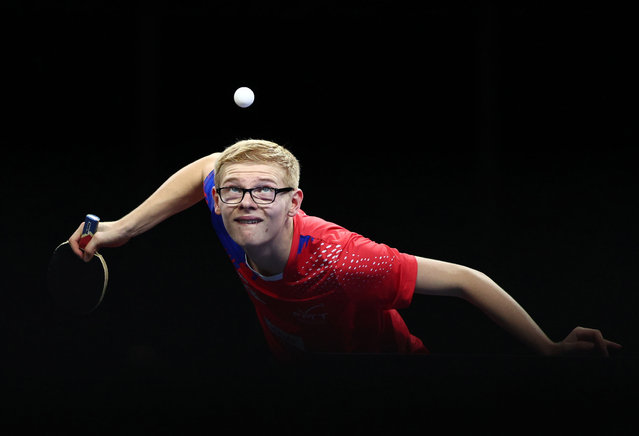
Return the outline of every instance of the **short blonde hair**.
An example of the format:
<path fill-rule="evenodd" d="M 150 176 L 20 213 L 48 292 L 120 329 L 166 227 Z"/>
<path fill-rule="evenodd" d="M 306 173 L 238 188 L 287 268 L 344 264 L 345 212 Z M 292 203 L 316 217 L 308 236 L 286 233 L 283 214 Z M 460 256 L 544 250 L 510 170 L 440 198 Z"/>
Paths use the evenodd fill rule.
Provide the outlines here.
<path fill-rule="evenodd" d="M 253 163 L 274 164 L 279 166 L 285 171 L 284 182 L 287 187 L 299 188 L 300 172 L 300 166 L 296 157 L 287 149 L 274 142 L 263 140 L 249 139 L 239 141 L 224 150 L 215 163 L 215 182 L 216 186 L 220 186 L 222 169 L 226 164 L 244 163 L 249 162 Z"/>

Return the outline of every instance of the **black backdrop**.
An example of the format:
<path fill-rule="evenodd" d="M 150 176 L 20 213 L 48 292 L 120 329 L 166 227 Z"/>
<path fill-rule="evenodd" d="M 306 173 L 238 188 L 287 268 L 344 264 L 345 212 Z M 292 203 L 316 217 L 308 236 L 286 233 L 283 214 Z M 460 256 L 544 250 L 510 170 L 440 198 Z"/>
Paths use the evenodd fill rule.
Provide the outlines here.
<path fill-rule="evenodd" d="M 465 264 L 488 274 L 517 299 L 552 338 L 561 339 L 576 325 L 595 327 L 626 346 L 604 369 L 588 359 L 557 366 L 541 363 L 473 308 L 452 299 L 419 297 L 402 313 L 411 329 L 438 356 L 422 364 L 457 381 L 438 384 L 428 377 L 419 380 L 438 392 L 461 392 L 468 381 L 496 377 L 496 387 L 472 386 L 496 402 L 512 382 L 503 369 L 514 368 L 517 381 L 550 371 L 554 382 L 586 366 L 574 379 L 598 377 L 587 399 L 600 398 L 600 387 L 624 404 L 636 404 L 634 366 L 637 343 L 635 264 L 637 259 L 636 88 L 631 9 L 585 2 L 567 7 L 528 1 L 504 7 L 490 2 L 407 3 L 403 2 L 219 2 L 215 3 L 11 2 L 3 7 L 2 188 L 5 247 L 3 251 L 2 334 L 17 416 L 28 422 L 38 413 L 58 410 L 44 404 L 61 393 L 75 392 L 78 406 L 86 392 L 68 387 L 81 380 L 91 392 L 119 386 L 106 403 L 120 414 L 129 414 L 150 398 L 159 399 L 162 385 L 172 399 L 195 389 L 199 403 L 222 380 L 245 380 L 246 371 L 261 375 L 262 389 L 270 392 L 277 368 L 270 360 L 248 300 L 209 225 L 207 207 L 200 203 L 119 249 L 106 249 L 113 280 L 104 304 L 92 317 L 68 319 L 51 309 L 43 284 L 49 253 L 91 211 L 106 220 L 117 219 L 135 207 L 176 170 L 195 159 L 250 136 L 274 140 L 291 149 L 301 161 L 304 210 L 409 253 Z M 348 379 L 365 368 L 382 368 L 382 374 L 423 374 L 415 361 L 371 359 L 356 363 L 337 360 L 323 363 Z M 261 398 L 250 405 L 259 410 L 264 398 L 245 387 L 224 405 L 225 416 L 242 416 L 246 397 Z M 236 107 L 231 96 L 239 85 L 254 89 L 256 102 L 246 110 Z M 544 390 L 534 401 L 544 403 L 557 396 Z M 584 396 L 570 384 L 566 401 Z M 300 380 L 287 377 L 289 389 Z"/>

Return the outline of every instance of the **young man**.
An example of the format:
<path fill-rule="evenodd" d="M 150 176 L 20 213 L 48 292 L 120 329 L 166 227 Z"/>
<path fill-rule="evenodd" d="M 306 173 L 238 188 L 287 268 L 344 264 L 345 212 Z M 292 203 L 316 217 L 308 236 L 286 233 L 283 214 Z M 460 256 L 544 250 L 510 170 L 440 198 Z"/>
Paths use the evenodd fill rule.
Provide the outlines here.
<path fill-rule="evenodd" d="M 71 236 L 70 243 L 77 255 L 88 261 L 100 247 L 119 246 L 171 216 L 205 199 L 211 211 L 212 223 L 254 305 L 270 349 L 280 360 L 290 360 L 304 352 L 367 352 L 426 353 L 427 349 L 420 340 L 412 335 L 396 310 L 409 305 L 414 294 L 459 296 L 475 305 L 498 324 L 540 354 L 547 355 L 586 352 L 607 356 L 610 349 L 619 349 L 620 345 L 605 339 L 598 330 L 577 327 L 561 342 L 552 342 L 520 305 L 486 275 L 464 266 L 405 254 L 385 245 L 376 243 L 332 223 L 305 214 L 301 209 L 303 193 L 299 186 L 299 162 L 288 150 L 272 142 L 260 140 L 246 140 L 187 165 L 172 176 L 142 204 L 120 220 L 100 223 L 98 230 L 83 252 L 78 246 L 82 225 Z"/>

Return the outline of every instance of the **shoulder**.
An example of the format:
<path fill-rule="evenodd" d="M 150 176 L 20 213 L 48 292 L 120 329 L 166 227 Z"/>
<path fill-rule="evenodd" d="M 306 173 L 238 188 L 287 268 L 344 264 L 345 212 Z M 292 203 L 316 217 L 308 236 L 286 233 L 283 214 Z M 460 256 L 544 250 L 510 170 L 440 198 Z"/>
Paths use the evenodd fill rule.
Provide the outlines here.
<path fill-rule="evenodd" d="M 356 232 L 349 230 L 342 226 L 318 217 L 306 215 L 303 211 L 299 211 L 297 216 L 296 223 L 299 227 L 299 235 L 305 237 L 311 242 L 313 241 L 334 244 L 338 244 L 348 250 L 358 251 L 363 249 L 368 251 L 378 249 L 385 250 L 389 248 L 387 245 L 378 243 Z"/>
<path fill-rule="evenodd" d="M 301 215 L 302 224 L 300 228 L 301 241 L 304 241 L 311 246 L 320 246 L 324 249 L 331 247 L 337 248 L 336 254 L 359 267 L 365 267 L 369 264 L 374 265 L 374 270 L 389 269 L 395 264 L 407 261 L 414 262 L 414 257 L 400 252 L 396 249 L 386 244 L 377 242 L 334 223 L 316 217 Z M 305 233 L 308 237 L 304 238 Z"/>
<path fill-rule="evenodd" d="M 201 177 L 203 182 L 210 173 L 214 171 L 215 165 L 218 159 L 221 154 L 220 152 L 216 152 L 202 158 L 200 159 Z"/>
<path fill-rule="evenodd" d="M 296 216 L 296 223 L 299 227 L 299 232 L 300 236 L 306 236 L 317 240 L 321 240 L 327 242 L 344 242 L 354 234 L 343 227 L 331 222 L 315 216 L 306 215 L 301 209 Z"/>

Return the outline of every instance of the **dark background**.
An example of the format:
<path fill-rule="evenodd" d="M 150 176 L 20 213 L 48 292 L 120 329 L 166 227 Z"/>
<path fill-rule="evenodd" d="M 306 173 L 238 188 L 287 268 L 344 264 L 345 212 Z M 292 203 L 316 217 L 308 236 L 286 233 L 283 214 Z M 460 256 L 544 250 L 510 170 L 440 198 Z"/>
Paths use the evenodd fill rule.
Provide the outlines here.
<path fill-rule="evenodd" d="M 181 417 L 273 422 L 295 415 L 314 422 L 322 432 L 333 433 L 338 423 L 325 418 L 337 409 L 372 425 L 411 421 L 417 412 L 435 405 L 502 408 L 512 404 L 558 411 L 575 404 L 590 411 L 636 406 L 637 286 L 633 279 L 637 257 L 637 86 L 635 13 L 615 3 L 489 2 L 411 2 L 378 0 L 366 2 L 76 2 L 14 1 L 2 3 L 2 188 L 4 237 L 1 327 L 10 414 L 29 427 L 45 428 L 50 417 L 65 427 L 94 415 L 116 427 L 116 417 L 134 418 L 144 430 Z M 271 139 L 289 148 L 301 160 L 304 210 L 409 253 L 463 264 L 485 272 L 517 299 L 552 339 L 560 340 L 577 324 L 596 328 L 625 347 L 605 362 L 591 359 L 539 360 L 467 303 L 453 299 L 419 296 L 402 313 L 410 328 L 434 353 L 433 359 L 336 358 L 285 371 L 271 361 L 249 302 L 213 232 L 203 203 L 169 220 L 121 248 L 104 250 L 112 279 L 103 305 L 90 317 L 70 318 L 53 309 L 43 284 L 51 250 L 70 235 L 88 212 L 113 221 L 133 209 L 179 167 L 248 137 Z M 243 110 L 231 98 L 239 85 L 253 88 L 256 103 Z M 58 415 L 79 408 L 69 422 Z"/>

